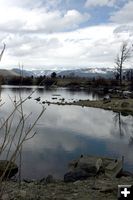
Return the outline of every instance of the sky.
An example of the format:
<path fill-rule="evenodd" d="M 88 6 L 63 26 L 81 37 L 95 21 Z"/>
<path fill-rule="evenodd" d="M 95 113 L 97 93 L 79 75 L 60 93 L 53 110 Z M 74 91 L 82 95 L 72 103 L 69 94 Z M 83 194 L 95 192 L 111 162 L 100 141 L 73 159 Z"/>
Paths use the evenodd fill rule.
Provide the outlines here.
<path fill-rule="evenodd" d="M 6 49 L 0 64 L 0 67 L 10 69 L 23 65 L 25 69 L 71 69 L 76 68 L 99 67 L 114 67 L 114 60 L 123 42 L 127 41 L 130 46 L 133 42 L 133 0 L 22 0 L 0 0 L 0 47 L 1 51 L 4 43 L 6 44 Z M 133 63 L 132 58 L 127 62 L 126 67 L 132 67 Z"/>

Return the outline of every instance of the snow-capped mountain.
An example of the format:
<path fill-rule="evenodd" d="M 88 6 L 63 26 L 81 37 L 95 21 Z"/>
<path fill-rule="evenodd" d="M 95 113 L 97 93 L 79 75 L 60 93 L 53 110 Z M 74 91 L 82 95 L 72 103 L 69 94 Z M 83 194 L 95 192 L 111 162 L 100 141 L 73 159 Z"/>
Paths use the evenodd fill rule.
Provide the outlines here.
<path fill-rule="evenodd" d="M 92 67 L 94 68 L 84 68 L 80 69 L 64 70 L 42 70 L 44 69 L 38 70 L 23 70 L 23 76 L 33 76 L 37 77 L 38 76 L 42 76 L 47 75 L 45 76 L 50 76 L 53 71 L 56 72 L 57 76 L 65 76 L 78 77 L 76 76 L 81 77 L 89 77 L 93 78 L 94 77 L 98 77 L 109 78 L 114 77 L 114 71 L 116 71 L 112 68 L 96 68 Z M 20 75 L 22 70 L 14 68 L 16 69 L 12 69 L 12 71 Z M 128 70 L 130 69 L 126 69 L 122 71 L 124 72 L 123 73 L 127 71 Z"/>
<path fill-rule="evenodd" d="M 55 71 L 58 77 L 59 76 L 71 76 L 75 77 L 73 76 L 86 77 L 99 77 L 97 76 L 105 77 L 109 77 L 113 76 L 114 72 L 114 70 L 110 68 L 82 68 L 84 69 L 80 69 L 64 70 L 41 70 L 43 69 L 39 70 L 23 70 L 23 76 L 33 76 L 37 77 L 38 76 L 42 76 L 47 75 L 45 76 L 50 76 L 53 71 Z M 21 73 L 20 69 L 14 68 L 16 69 L 11 69 L 16 73 L 21 74 Z"/>
<path fill-rule="evenodd" d="M 62 71 L 58 73 L 59 75 L 64 76 L 62 75 L 69 76 L 67 75 L 71 76 L 88 77 L 100 77 L 98 76 L 102 77 L 107 78 L 114 76 L 114 70 L 109 68 L 104 69 L 106 68 L 84 68 L 84 69 L 68 70 Z"/>

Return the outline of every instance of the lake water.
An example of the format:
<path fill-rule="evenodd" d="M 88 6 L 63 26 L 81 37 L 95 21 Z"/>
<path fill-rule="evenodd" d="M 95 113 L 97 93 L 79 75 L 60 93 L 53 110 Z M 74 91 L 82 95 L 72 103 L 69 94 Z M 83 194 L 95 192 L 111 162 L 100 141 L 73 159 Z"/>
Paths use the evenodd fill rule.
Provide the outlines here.
<path fill-rule="evenodd" d="M 125 160 L 124 168 L 133 172 L 133 158 L 132 154 L 133 148 L 133 142 L 132 138 L 133 134 L 133 116 L 122 116 L 121 114 L 110 111 L 106 111 L 102 109 L 90 108 L 75 106 L 59 106 L 50 104 L 49 107 L 46 103 L 46 110 L 36 125 L 34 129 L 37 133 L 32 139 L 24 143 L 22 157 L 22 174 L 23 178 L 42 178 L 49 174 L 53 174 L 57 178 L 63 178 L 63 174 L 67 171 L 67 166 L 69 161 L 77 158 L 82 154 L 109 156 L 115 158 L 124 156 Z M 36 97 L 40 96 L 42 101 L 46 100 L 50 101 L 54 100 L 52 99 L 56 94 L 57 99 L 53 101 L 58 101 L 58 98 L 64 98 L 68 101 L 82 99 L 95 99 L 102 98 L 95 94 L 83 91 L 70 91 L 65 89 L 47 90 L 41 88 L 32 95 L 32 98 L 27 100 L 24 104 L 24 113 L 27 114 L 31 113 L 28 123 L 30 124 L 36 117 L 42 109 L 42 105 L 38 102 L 34 100 Z M 2 102 L 6 102 L 1 108 L 0 117 L 6 117 L 11 112 L 13 105 L 12 99 L 13 101 L 18 98 L 18 93 L 20 90 L 18 87 L 4 86 L 1 93 Z M 27 97 L 34 88 L 28 88 L 24 87 L 21 91 L 22 98 Z"/>

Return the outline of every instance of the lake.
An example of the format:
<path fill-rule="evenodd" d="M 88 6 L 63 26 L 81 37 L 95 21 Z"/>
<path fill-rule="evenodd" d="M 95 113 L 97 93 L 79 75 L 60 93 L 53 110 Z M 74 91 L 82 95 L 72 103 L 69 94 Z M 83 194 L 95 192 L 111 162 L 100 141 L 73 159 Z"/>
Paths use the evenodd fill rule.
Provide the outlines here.
<path fill-rule="evenodd" d="M 57 178 L 63 178 L 63 174 L 67 171 L 67 166 L 69 161 L 77 158 L 82 154 L 109 156 L 115 158 L 124 156 L 125 160 L 124 165 L 125 169 L 133 172 L 133 158 L 132 154 L 133 148 L 133 116 L 123 116 L 119 113 L 115 113 L 111 111 L 106 111 L 102 109 L 81 107 L 77 106 L 62 106 L 50 104 L 49 106 L 45 104 L 46 109 L 42 116 L 37 123 L 35 128 L 36 134 L 33 138 L 25 142 L 23 146 L 22 161 L 22 177 L 27 178 L 38 179 L 47 176 L 48 174 L 52 174 Z M 37 116 L 42 108 L 41 103 L 36 101 L 35 98 L 40 97 L 42 101 L 59 101 L 60 98 L 65 98 L 65 101 L 70 101 L 82 99 L 97 99 L 102 98 L 98 94 L 86 91 L 71 91 L 67 89 L 61 88 L 54 90 L 46 90 L 41 87 L 33 93 L 32 98 L 27 100 L 24 104 L 24 113 L 28 115 L 31 113 L 28 123 L 29 125 Z M 36 87 L 25 87 L 21 88 L 12 86 L 3 86 L 1 92 L 1 99 L 4 104 L 0 109 L 0 118 L 8 116 L 12 109 L 14 100 L 18 99 L 19 90 L 23 99 L 32 92 Z M 13 131 L 16 125 L 14 122 L 12 129 Z"/>

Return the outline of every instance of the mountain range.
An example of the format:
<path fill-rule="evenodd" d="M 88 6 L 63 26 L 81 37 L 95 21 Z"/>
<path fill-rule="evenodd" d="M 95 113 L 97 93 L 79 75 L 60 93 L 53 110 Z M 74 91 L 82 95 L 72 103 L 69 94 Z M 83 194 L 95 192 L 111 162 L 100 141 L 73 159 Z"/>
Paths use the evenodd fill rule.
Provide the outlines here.
<path fill-rule="evenodd" d="M 113 77 L 114 75 L 114 69 L 108 68 L 85 68 L 81 69 L 83 68 L 79 69 L 65 70 L 30 70 L 32 71 L 27 70 L 23 70 L 23 76 L 33 76 L 37 77 L 38 76 L 42 76 L 47 75 L 45 76 L 50 76 L 53 71 L 56 72 L 57 76 L 67 76 L 78 77 L 76 76 L 81 77 L 100 77 L 98 76 L 106 78 Z M 12 71 L 20 75 L 21 73 L 20 69 L 14 68 L 16 69 L 12 69 Z"/>
<path fill-rule="evenodd" d="M 50 76 L 52 72 L 56 72 L 57 76 L 61 76 L 82 77 L 86 77 L 91 78 L 95 77 L 95 78 L 99 77 L 108 78 L 114 77 L 114 69 L 112 68 L 83 68 L 79 69 L 65 70 L 42 70 L 44 69 L 36 70 L 23 70 L 23 73 L 19 68 L 15 68 L 11 70 L 4 69 L 0 69 L 0 74 L 4 76 L 5 77 L 16 76 L 20 76 L 20 74 L 23 74 L 23 76 L 32 76 L 36 77 L 41 76 L 47 75 L 45 76 Z M 130 69 L 124 69 L 123 72 L 124 73 Z"/>

